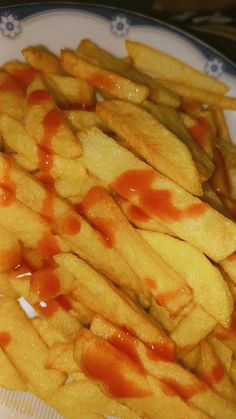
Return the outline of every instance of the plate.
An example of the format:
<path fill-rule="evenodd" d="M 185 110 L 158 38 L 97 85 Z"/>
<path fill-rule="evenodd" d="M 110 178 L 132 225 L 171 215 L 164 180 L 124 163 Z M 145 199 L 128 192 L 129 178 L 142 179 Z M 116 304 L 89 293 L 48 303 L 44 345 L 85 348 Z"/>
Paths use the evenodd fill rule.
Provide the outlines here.
<path fill-rule="evenodd" d="M 74 3 L 37 3 L 6 7 L 0 7 L 0 65 L 11 59 L 21 59 L 21 49 L 28 46 L 44 45 L 57 54 L 62 47 L 72 49 L 76 48 L 82 38 L 89 38 L 107 50 L 119 56 L 125 56 L 124 39 L 127 37 L 134 40 L 140 41 L 169 53 L 191 65 L 224 82 L 230 87 L 229 95 L 236 96 L 236 66 L 229 60 L 221 54 L 201 41 L 186 33 L 163 22 L 134 13 L 110 7 L 89 5 Z M 37 419 L 55 419 L 63 418 L 54 411 L 38 401 L 30 393 L 15 393 L 0 389 L 0 415 L 1 419 L 15 418 L 22 419 L 32 418 Z M 227 111 L 226 115 L 232 136 L 236 129 L 236 113 Z M 234 140 L 236 144 L 236 135 Z"/>

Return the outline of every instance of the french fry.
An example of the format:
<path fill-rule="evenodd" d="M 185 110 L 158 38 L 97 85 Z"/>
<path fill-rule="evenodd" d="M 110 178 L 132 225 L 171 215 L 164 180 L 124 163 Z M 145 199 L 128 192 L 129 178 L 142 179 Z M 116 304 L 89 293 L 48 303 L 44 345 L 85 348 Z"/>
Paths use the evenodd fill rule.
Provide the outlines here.
<path fill-rule="evenodd" d="M 159 120 L 158 121 L 164 125 L 178 137 L 190 150 L 197 166 L 200 172 L 201 177 L 205 179 L 209 178 L 213 171 L 213 164 L 212 162 L 202 148 L 196 143 L 188 132 L 184 125 L 184 123 L 181 119 L 181 114 L 177 112 L 174 108 L 159 104 L 158 105 L 148 101 L 146 101 L 141 105 Z"/>
<path fill-rule="evenodd" d="M 71 249 L 89 262 L 96 268 L 119 284 L 127 286 L 135 291 L 147 304 L 150 297 L 150 294 L 146 287 L 138 279 L 127 263 L 117 251 L 112 247 L 107 246 L 101 235 L 94 230 L 87 222 L 64 201 L 60 199 L 54 194 L 46 189 L 38 182 L 34 178 L 29 176 L 12 164 L 3 155 L 0 155 L 0 179 L 4 178 L 5 174 L 8 170 L 14 185 L 16 197 L 23 203 L 42 216 L 38 220 L 39 238 L 37 243 L 37 235 L 34 239 L 37 245 L 42 235 L 42 229 L 43 225 L 48 231 L 50 226 L 62 236 L 63 242 L 67 242 Z M 12 202 L 11 207 L 0 207 L 0 213 L 10 211 L 12 207 L 17 206 L 16 202 Z M 24 230 L 27 230 L 27 225 L 23 225 Z M 29 201 L 29 190 L 32 198 Z M 13 208 L 12 215 L 13 217 L 15 212 Z M 37 214 L 33 213 L 34 219 Z M 47 219 L 47 223 L 43 220 Z"/>
<path fill-rule="evenodd" d="M 70 375 L 71 373 L 78 372 L 79 368 L 78 364 L 75 362 L 73 354 L 74 348 L 72 343 L 65 343 L 59 342 L 61 343 L 55 343 L 49 350 L 48 358 L 46 363 L 46 367 L 49 368 L 56 369 L 56 370 L 64 372 Z"/>
<path fill-rule="evenodd" d="M 197 170 L 192 158 L 191 154 L 187 147 L 173 134 L 148 113 L 131 104 L 120 102 L 122 101 L 109 101 L 97 104 L 96 111 L 98 115 L 116 134 L 125 139 L 137 152 L 143 158 L 153 167 L 193 194 L 198 195 L 202 195 L 202 190 Z M 182 165 L 183 160 L 186 163 Z"/>
<path fill-rule="evenodd" d="M 194 371 L 199 361 L 200 355 L 200 350 L 199 345 L 196 345 L 193 349 L 183 354 L 179 354 L 179 358 L 185 367 L 193 371 Z"/>
<path fill-rule="evenodd" d="M 162 233 L 171 235 L 175 236 L 175 235 L 171 230 L 164 226 L 160 224 L 157 220 L 151 219 L 141 210 L 138 206 L 134 205 L 127 200 L 121 197 L 116 197 L 117 202 L 120 208 L 130 222 L 137 227 L 144 230 L 156 231 Z"/>
<path fill-rule="evenodd" d="M 136 83 L 140 83 L 145 85 L 152 90 L 156 92 L 156 101 L 176 108 L 180 105 L 180 98 L 174 93 L 164 87 L 153 78 L 139 71 L 132 66 L 132 60 L 128 62 L 124 59 L 120 59 L 98 46 L 95 43 L 88 39 L 83 39 L 80 43 L 76 51 L 76 55 L 87 60 L 95 65 L 97 65 L 105 69 L 105 70 L 117 73 L 126 78 L 127 78 Z"/>
<path fill-rule="evenodd" d="M 105 190 L 100 187 L 95 187 L 90 189 L 81 202 L 80 206 L 82 214 L 100 231 L 105 231 L 107 238 L 114 248 L 121 254 L 143 284 L 149 288 L 154 297 L 159 304 L 165 306 L 172 315 L 178 314 L 192 299 L 191 292 L 182 277 L 173 270 L 169 264 L 164 263 L 162 258 L 149 246 L 140 237 L 121 212 L 115 202 Z"/>
<path fill-rule="evenodd" d="M 71 128 L 74 132 L 80 131 L 93 126 L 96 126 L 102 130 L 102 131 L 107 132 L 109 131 L 108 127 L 106 126 L 96 114 L 97 113 L 89 111 L 83 110 L 66 110 L 65 109 L 64 114 Z"/>
<path fill-rule="evenodd" d="M 236 227 L 234 223 L 224 217 L 208 205 L 202 202 L 197 198 L 189 194 L 164 176 L 154 170 L 127 150 L 120 146 L 111 138 L 106 135 L 96 128 L 92 128 L 79 134 L 83 149 L 85 166 L 96 176 L 111 187 L 114 191 L 134 204 L 139 206 L 146 214 L 157 219 L 157 221 L 171 229 L 177 236 L 187 241 L 191 244 L 199 249 L 212 259 L 218 261 L 223 259 L 234 251 L 236 246 Z M 104 164 L 107 168 L 104 172 Z M 117 157 L 111 158 L 112 154 Z M 158 206 L 154 203 L 158 202 Z"/>
<path fill-rule="evenodd" d="M 171 333 L 182 319 L 190 312 L 193 306 L 193 303 L 188 304 L 176 317 L 171 316 L 165 307 L 161 306 L 154 301 L 152 301 L 152 303 L 149 309 L 149 313 L 157 322 L 157 324 L 161 324 L 167 332 L 167 334 Z"/>
<path fill-rule="evenodd" d="M 135 83 L 126 78 L 123 77 L 116 73 L 102 69 L 102 68 L 95 65 L 84 59 L 83 59 L 68 51 L 62 49 L 61 56 L 61 60 L 64 70 L 75 77 L 82 78 L 92 86 L 95 88 L 105 92 L 105 93 L 117 98 L 130 101 L 136 103 L 141 103 L 149 96 L 149 89 L 145 86 L 141 84 Z"/>
<path fill-rule="evenodd" d="M 23 111 L 25 103 L 25 97 L 24 88 L 8 73 L 2 69 L 0 71 L 0 113 L 4 112 L 13 117 L 21 121 L 23 117 Z"/>
<path fill-rule="evenodd" d="M 20 262 L 21 258 L 21 247 L 19 242 L 14 235 L 2 227 L 0 225 L 0 272 L 6 272 L 12 269 L 17 266 Z"/>
<path fill-rule="evenodd" d="M 78 405 L 79 407 L 79 411 L 80 419 L 104 419 L 104 414 L 108 415 L 117 416 L 127 419 L 139 419 L 139 416 L 125 406 L 113 399 L 105 395 L 99 388 L 99 387 L 90 380 L 85 377 L 75 382 L 68 383 L 60 388 L 55 393 L 47 402 L 68 419 L 77 419 L 78 415 Z"/>
<path fill-rule="evenodd" d="M 220 262 L 220 265 L 230 278 L 232 282 L 236 285 L 236 252 L 234 252 L 226 258 Z"/>
<path fill-rule="evenodd" d="M 45 49 L 37 47 L 28 47 L 30 48 L 25 48 L 21 51 L 24 57 L 29 64 L 29 65 L 40 72 L 48 74 L 54 74 L 63 75 L 64 73 L 59 58 L 54 55 L 49 51 Z"/>
<path fill-rule="evenodd" d="M 27 89 L 27 97 L 26 106 L 24 114 L 24 121 L 25 127 L 28 132 L 36 141 L 46 153 L 55 153 L 66 158 L 73 158 L 81 156 L 81 149 L 79 144 L 76 140 L 65 119 L 61 110 L 57 108 L 52 96 L 45 86 L 39 75 L 37 75 Z M 45 166 L 45 153 L 41 159 L 41 164 Z"/>
<path fill-rule="evenodd" d="M 75 108 L 89 109 L 94 107 L 94 89 L 87 82 L 82 79 L 66 76 L 57 75 L 53 74 L 48 74 L 43 77 L 45 83 L 52 91 L 58 106 L 66 109 Z"/>
<path fill-rule="evenodd" d="M 164 383 L 169 384 L 173 391 L 179 395 L 185 402 L 189 402 L 211 416 L 215 415 L 214 407 L 215 403 L 218 405 L 218 412 L 217 417 L 220 417 L 220 411 L 222 415 L 225 403 L 227 406 L 227 411 L 229 407 L 225 401 L 216 394 L 206 385 L 194 375 L 176 363 L 169 363 L 161 360 L 155 361 L 146 350 L 142 342 L 118 328 L 108 321 L 98 316 L 95 317 L 91 326 L 91 330 L 95 335 L 104 339 L 121 352 L 122 352 L 144 369 L 149 374 L 155 377 Z M 232 404 L 230 409 L 233 409 Z"/>
<path fill-rule="evenodd" d="M 216 93 L 223 94 L 228 91 L 227 85 L 222 82 L 211 77 L 181 61 L 171 55 L 157 49 L 152 48 L 149 46 L 142 43 L 130 40 L 126 40 L 126 47 L 135 67 L 159 77 L 169 80 L 185 83 L 196 88 L 203 89 L 207 86 L 208 90 Z"/>
<path fill-rule="evenodd" d="M 230 135 L 226 122 L 224 114 L 221 108 L 214 106 L 210 107 L 215 124 L 216 128 L 216 136 L 226 142 L 231 143 L 232 143 L 232 139 L 231 139 Z"/>
<path fill-rule="evenodd" d="M 221 396 L 230 401 L 235 402 L 236 398 L 236 390 L 230 380 L 229 377 L 222 364 L 215 354 L 211 347 L 205 340 L 200 343 L 200 350 L 201 354 L 200 361 L 197 367 L 197 372 L 200 376 L 205 382 L 216 390 Z"/>
<path fill-rule="evenodd" d="M 98 380 L 102 389 L 109 395 L 114 395 L 126 405 L 131 408 L 140 415 L 152 419 L 159 417 L 164 419 L 170 417 L 171 411 L 174 408 L 180 418 L 188 417 L 193 418 L 208 417 L 204 413 L 186 403 L 175 393 L 175 397 L 170 397 L 168 390 L 170 391 L 169 385 L 160 381 L 152 376 L 144 372 L 142 368 L 134 362 L 124 353 L 118 350 L 112 345 L 101 338 L 94 335 L 88 331 L 84 331 L 79 337 L 75 347 L 74 355 L 77 362 L 78 362 L 85 374 L 94 380 Z M 118 374 L 121 385 L 117 387 L 112 384 L 112 377 Z M 107 371 L 108 365 L 110 365 L 109 371 L 104 376 L 103 371 Z M 119 373 L 116 372 L 119 368 Z"/>
<path fill-rule="evenodd" d="M 2 387 L 11 390 L 20 391 L 24 391 L 25 389 L 25 385 L 22 379 L 19 375 L 17 371 L 10 362 L 9 360 L 1 348 L 0 349 L 0 387 Z"/>
<path fill-rule="evenodd" d="M 223 365 L 228 374 L 229 373 L 231 368 L 232 362 L 232 357 L 233 355 L 232 350 L 229 349 L 223 342 L 218 339 L 212 334 L 210 334 L 207 339 L 211 346 L 214 352 L 219 359 Z"/>
<path fill-rule="evenodd" d="M 15 61 L 10 61 L 3 65 L 3 68 L 17 80 L 22 86 L 26 88 L 33 80 L 35 77 L 37 73 L 37 71 L 32 67 L 27 64 L 20 62 L 13 60 Z"/>
<path fill-rule="evenodd" d="M 230 375 L 231 379 L 236 387 L 236 360 L 232 360 L 232 363 L 230 371 Z"/>
<path fill-rule="evenodd" d="M 232 349 L 233 352 L 236 353 L 236 311 L 234 311 L 232 318 L 231 324 L 229 328 L 225 328 L 218 324 L 216 327 L 214 331 L 214 336 L 218 339 L 222 341 L 228 348 Z"/>
<path fill-rule="evenodd" d="M 45 398 L 53 394 L 58 387 L 63 384 L 65 377 L 63 374 L 57 371 L 46 369 L 45 364 L 47 359 L 48 351 L 46 347 L 23 312 L 20 308 L 17 302 L 9 298 L 2 298 L 0 300 L 0 331 L 6 335 L 5 342 L 4 351 L 14 366 L 24 378 L 28 390 L 31 390 L 43 398 Z"/>
<path fill-rule="evenodd" d="M 139 232 L 144 239 L 151 245 L 154 250 L 160 254 L 162 258 L 180 274 L 184 278 L 186 282 L 193 291 L 193 297 L 196 303 L 200 305 L 206 312 L 217 320 L 223 327 L 229 327 L 233 310 L 233 299 L 226 281 L 225 281 L 220 272 L 209 260 L 205 255 L 188 243 L 168 235 L 164 235 L 160 233 L 150 232 L 140 230 Z"/>
<path fill-rule="evenodd" d="M 93 310 L 90 309 L 83 304 L 72 296 L 67 296 L 67 297 L 71 306 L 78 316 L 79 319 L 83 326 L 84 325 L 86 327 L 91 324 L 95 314 Z"/>
<path fill-rule="evenodd" d="M 12 297 L 13 298 L 17 299 L 19 296 L 18 292 L 13 288 L 9 279 L 9 274 L 7 273 L 0 273 L 0 296 Z"/>
<path fill-rule="evenodd" d="M 171 331 L 170 337 L 176 344 L 180 353 L 180 355 L 189 351 L 195 346 L 203 339 L 213 330 L 216 325 L 216 320 L 207 314 L 201 307 L 196 305 L 193 308 L 189 314 L 183 318 L 172 332 Z"/>
<path fill-rule="evenodd" d="M 68 343 L 68 339 L 58 330 L 52 326 L 53 325 L 48 322 L 47 318 L 35 317 L 31 320 L 31 321 L 34 327 L 39 335 L 46 345 L 50 348 L 55 344 L 60 343 Z"/>
<path fill-rule="evenodd" d="M 145 313 L 136 305 L 123 294 L 112 286 L 113 285 L 91 268 L 84 262 L 72 254 L 61 254 L 55 259 L 59 266 L 63 267 L 76 277 L 75 287 L 73 291 L 74 296 L 78 295 L 78 300 L 91 309 L 107 318 L 112 319 L 113 322 L 121 326 L 125 326 L 141 339 L 148 344 L 152 343 L 158 352 L 163 354 L 161 356 L 169 358 L 173 357 L 173 344 L 163 332 L 153 325 Z M 113 307 L 116 307 L 116 311 L 114 311 Z M 142 324 L 142 328 L 139 326 Z"/>
<path fill-rule="evenodd" d="M 213 157 L 213 139 L 209 124 L 205 117 L 201 117 L 195 118 L 185 113 L 180 112 L 179 114 L 181 119 L 189 134 L 195 142 L 197 144 L 201 147 L 201 149 L 206 152 L 208 156 L 212 161 Z M 211 163 L 211 167 L 213 167 L 213 163 Z"/>
<path fill-rule="evenodd" d="M 187 85 L 184 83 L 177 82 L 166 80 L 161 80 L 162 84 L 166 87 L 180 95 L 187 98 L 196 100 L 202 102 L 202 103 L 220 107 L 221 108 L 231 110 L 236 110 L 236 99 L 233 97 L 224 96 L 220 94 L 212 92 L 208 90 L 200 89 Z M 152 91 L 150 97 L 152 100 Z"/>
<path fill-rule="evenodd" d="M 203 201 L 208 203 L 208 204 L 219 212 L 223 215 L 228 218 L 231 218 L 230 214 L 228 210 L 224 205 L 208 181 L 203 184 L 203 194 L 204 192 L 202 199 Z"/>

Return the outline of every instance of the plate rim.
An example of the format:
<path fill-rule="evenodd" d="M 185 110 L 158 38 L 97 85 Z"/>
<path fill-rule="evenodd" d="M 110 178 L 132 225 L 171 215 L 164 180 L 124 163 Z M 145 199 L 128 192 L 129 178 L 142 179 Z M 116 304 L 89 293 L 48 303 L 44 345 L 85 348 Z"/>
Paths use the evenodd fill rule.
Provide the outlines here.
<path fill-rule="evenodd" d="M 104 11 L 121 13 L 125 16 L 135 19 L 137 17 L 145 22 L 136 24 L 136 26 L 142 26 L 146 25 L 155 27 L 156 24 L 164 29 L 169 29 L 173 32 L 176 33 L 186 40 L 191 42 L 196 49 L 199 49 L 202 54 L 206 57 L 212 53 L 217 57 L 221 58 L 228 65 L 224 72 L 230 75 L 236 77 L 236 63 L 216 48 L 194 35 L 179 27 L 158 18 L 147 15 L 143 13 L 125 9 L 120 7 L 107 5 L 103 5 L 96 3 L 92 3 L 69 1 L 59 1 L 57 2 L 53 1 L 39 2 L 41 1 L 27 2 L 21 3 L 17 3 L 10 5 L 0 5 L 0 13 L 5 10 L 10 12 L 22 8 L 31 8 L 30 12 L 26 16 L 22 18 L 22 21 L 29 18 L 34 15 L 45 13 L 50 10 L 73 10 L 82 11 L 101 16 L 97 10 Z M 33 11 L 32 7 L 40 8 L 38 11 Z M 108 17 L 102 16 L 104 18 L 108 21 Z"/>

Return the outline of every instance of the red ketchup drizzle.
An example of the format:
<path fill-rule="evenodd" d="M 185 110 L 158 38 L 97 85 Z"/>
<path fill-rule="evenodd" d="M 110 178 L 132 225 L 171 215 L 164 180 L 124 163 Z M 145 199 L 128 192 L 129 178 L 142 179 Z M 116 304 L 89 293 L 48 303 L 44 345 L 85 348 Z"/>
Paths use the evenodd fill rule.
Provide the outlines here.
<path fill-rule="evenodd" d="M 26 88 L 34 79 L 37 73 L 37 72 L 34 68 L 30 67 L 24 67 L 26 68 L 19 69 L 15 69 L 12 74 L 13 74 L 14 78 L 24 87 Z"/>
<path fill-rule="evenodd" d="M 3 93 L 7 92 L 8 93 L 14 93 L 15 95 L 24 96 L 24 89 L 22 89 L 22 87 L 11 75 L 6 73 L 5 79 L 0 85 L 0 92 Z"/>
<path fill-rule="evenodd" d="M 117 83 L 113 75 L 108 73 L 107 74 L 99 73 L 101 72 L 97 72 L 90 76 L 89 76 L 87 80 L 89 84 L 93 85 L 94 86 L 99 89 L 103 90 L 108 91 L 115 89 L 117 87 Z"/>
<path fill-rule="evenodd" d="M 37 107 L 40 106 L 46 102 L 50 101 L 52 97 L 51 98 L 51 94 L 47 91 L 43 89 L 39 89 L 32 92 L 29 96 L 27 100 L 27 105 L 31 108 Z"/>
<path fill-rule="evenodd" d="M 122 398 L 132 397 L 141 398 L 151 396 L 152 394 L 149 388 L 142 388 L 138 381 L 134 382 L 133 380 L 126 377 L 123 370 L 127 369 L 131 369 L 135 372 L 143 375 L 143 372 L 125 355 L 119 352 L 106 342 L 99 341 L 99 344 L 91 343 L 84 351 L 81 358 L 81 363 L 82 369 L 87 376 L 96 380 L 100 380 L 104 385 L 109 394 L 115 397 Z"/>
<path fill-rule="evenodd" d="M 122 352 L 128 356 L 132 361 L 140 365 L 141 369 L 143 366 L 139 356 L 138 353 L 137 349 L 135 345 L 135 339 L 129 332 L 125 330 L 118 329 L 107 339 L 106 339 L 111 345 L 121 352 Z"/>
<path fill-rule="evenodd" d="M 209 208 L 207 204 L 200 202 L 201 203 L 192 204 L 186 208 L 180 209 L 174 206 L 172 202 L 172 193 L 170 190 L 162 189 L 158 190 L 152 189 L 152 183 L 157 178 L 158 174 L 151 170 L 130 170 L 125 172 L 112 183 L 112 186 L 117 193 L 128 199 L 133 196 L 137 196 L 139 200 L 138 204 L 149 216 L 156 216 L 163 219 L 176 220 L 180 220 L 184 218 L 198 216 L 206 212 Z"/>
<path fill-rule="evenodd" d="M 10 205 L 15 201 L 16 197 L 16 186 L 14 182 L 12 181 L 11 176 L 12 165 L 12 161 L 10 157 L 6 155 L 3 156 L 4 162 L 4 170 L 2 179 L 0 181 L 0 187 L 2 188 L 3 192 L 3 193 L 0 197 L 0 205 L 6 207 Z"/>
<path fill-rule="evenodd" d="M 194 113 L 199 111 L 200 109 L 201 111 L 201 107 L 200 103 L 193 99 L 190 99 L 184 98 L 180 106 L 179 107 L 179 111 L 187 113 Z"/>
<path fill-rule="evenodd" d="M 5 348 L 7 347 L 11 340 L 11 337 L 9 333 L 7 332 L 0 332 L 0 347 L 4 349 Z"/>
<path fill-rule="evenodd" d="M 235 339 L 236 337 L 236 311 L 233 312 L 232 318 L 231 325 L 229 329 L 225 328 L 222 326 L 218 324 L 215 329 L 214 334 L 218 339 L 222 340 L 231 339 Z"/>
<path fill-rule="evenodd" d="M 48 261 L 50 261 L 53 257 L 55 255 L 61 252 L 61 250 L 57 242 L 57 240 L 55 236 L 52 235 L 54 234 L 49 233 L 45 233 L 39 241 L 37 247 L 37 249 L 42 257 Z"/>
<path fill-rule="evenodd" d="M 36 294 L 44 301 L 47 301 L 52 299 L 57 296 L 60 292 L 60 281 L 58 277 L 53 269 L 47 268 L 48 269 L 39 270 L 32 274 L 31 281 L 30 289 Z"/>
<path fill-rule="evenodd" d="M 68 214 L 68 215 L 60 220 L 59 223 L 60 234 L 71 235 L 75 235 L 79 233 L 81 226 L 81 224 L 79 218 L 71 214 Z"/>
<path fill-rule="evenodd" d="M 176 394 L 180 396 L 183 400 L 187 400 L 191 399 L 194 395 L 198 394 L 207 390 L 207 388 L 206 384 L 202 381 L 195 378 L 194 379 L 194 383 L 186 385 L 182 384 L 178 381 L 177 382 L 174 378 L 166 377 L 167 378 L 162 378 L 161 381 L 164 385 L 162 388 L 165 393 L 166 394 L 170 396 L 175 396 Z"/>
<path fill-rule="evenodd" d="M 211 132 L 210 127 L 208 122 L 205 117 L 201 117 L 196 120 L 196 121 L 193 126 L 188 128 L 188 130 L 190 134 L 196 143 L 197 143 L 203 148 L 209 144 L 210 140 Z"/>
<path fill-rule="evenodd" d="M 131 205 L 128 208 L 128 216 L 132 223 L 133 222 L 137 222 L 144 223 L 149 221 L 150 219 L 150 218 L 142 209 L 137 206 L 133 204 L 129 204 Z"/>
<path fill-rule="evenodd" d="M 209 373 L 207 372 L 206 371 L 203 375 L 202 373 L 202 378 L 205 382 L 211 386 L 213 386 L 218 383 L 223 379 L 224 375 L 224 369 L 222 365 L 218 364 L 214 366 Z"/>
<path fill-rule="evenodd" d="M 56 300 L 59 305 L 65 310 L 68 311 L 72 309 L 73 309 L 72 305 L 69 299 L 66 295 L 61 295 L 57 296 L 55 300 Z"/>
<path fill-rule="evenodd" d="M 109 200 L 111 199 L 107 192 L 103 188 L 98 186 L 93 186 L 88 192 L 83 199 L 80 204 L 76 206 L 77 211 L 79 212 L 88 219 L 90 224 L 101 234 L 104 243 L 108 248 L 112 248 L 114 246 L 117 230 L 119 226 L 118 222 L 108 217 L 97 216 L 93 214 L 90 210 L 98 204 L 103 201 L 109 205 Z"/>
<path fill-rule="evenodd" d="M 53 299 L 46 302 L 36 303 L 34 306 L 35 309 L 38 313 L 47 318 L 51 317 L 57 312 L 60 307 L 59 303 L 55 300 Z"/>

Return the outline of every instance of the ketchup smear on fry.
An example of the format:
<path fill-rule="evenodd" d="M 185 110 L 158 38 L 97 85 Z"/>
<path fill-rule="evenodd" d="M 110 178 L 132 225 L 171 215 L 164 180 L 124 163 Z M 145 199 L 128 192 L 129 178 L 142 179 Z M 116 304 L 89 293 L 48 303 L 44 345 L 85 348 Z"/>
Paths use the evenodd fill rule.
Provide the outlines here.
<path fill-rule="evenodd" d="M 128 199 L 134 196 L 138 197 L 138 204 L 144 212 L 151 216 L 156 216 L 163 219 L 172 220 L 180 220 L 184 218 L 200 216 L 208 210 L 208 205 L 201 202 L 192 204 L 186 208 L 180 209 L 175 206 L 172 201 L 172 192 L 167 189 L 153 189 L 152 185 L 156 178 L 157 180 L 158 174 L 151 170 L 129 170 L 120 175 L 111 185 L 116 192 L 122 196 Z"/>

